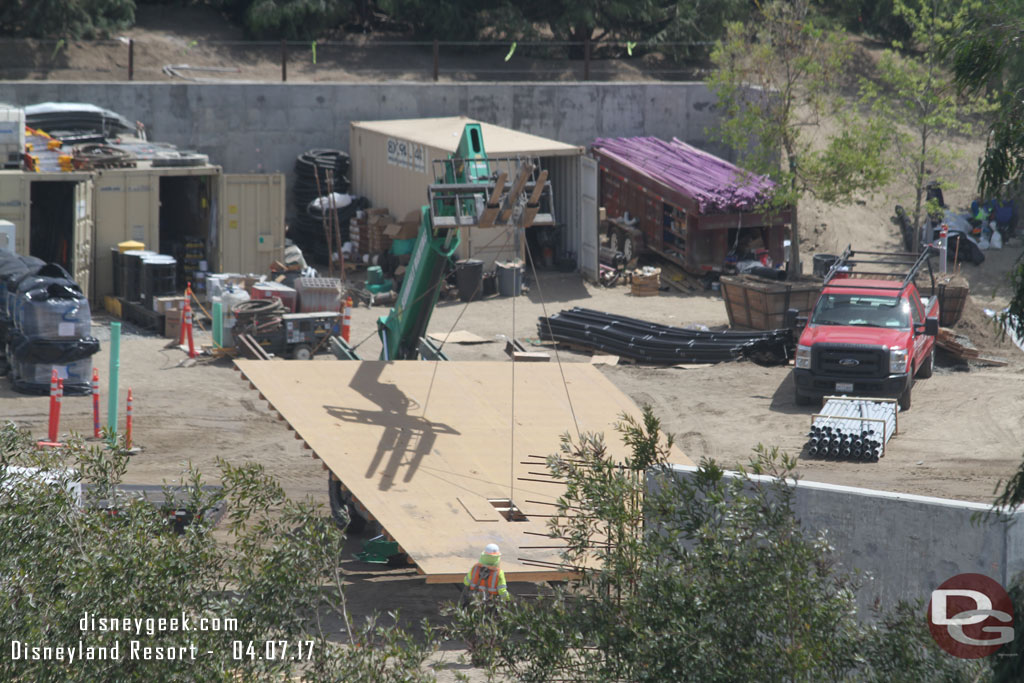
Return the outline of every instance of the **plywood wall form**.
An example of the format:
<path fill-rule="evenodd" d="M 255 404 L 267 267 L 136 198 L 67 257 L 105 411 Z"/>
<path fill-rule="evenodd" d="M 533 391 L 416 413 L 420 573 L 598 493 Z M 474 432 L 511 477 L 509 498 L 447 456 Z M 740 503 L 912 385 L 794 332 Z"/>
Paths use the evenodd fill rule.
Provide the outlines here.
<path fill-rule="evenodd" d="M 399 219 L 427 202 L 427 187 L 435 181 L 435 161 L 447 159 L 456 150 L 466 124 L 478 121 L 463 116 L 434 118 L 352 122 L 350 136 L 352 164 L 351 176 L 353 191 L 367 197 L 374 206 L 386 207 Z M 582 172 L 581 165 L 585 150 L 581 147 L 567 144 L 480 121 L 484 148 L 490 158 L 538 157 L 542 167 L 548 169 L 555 209 L 555 219 L 562 227 L 564 249 L 578 255 L 580 251 L 572 247 L 584 241 L 581 231 L 593 231 L 596 245 L 597 215 L 596 202 L 583 209 L 584 195 L 596 197 L 596 174 L 592 180 L 593 193 L 585 193 L 582 188 L 589 177 Z M 458 258 L 477 258 L 485 261 L 485 269 L 490 270 L 495 260 L 507 260 L 516 256 L 511 230 L 469 228 L 463 231 Z M 592 265 L 586 259 L 581 269 L 596 276 L 597 256 L 595 246 Z M 593 220 L 583 213 L 591 210 Z"/>
<path fill-rule="evenodd" d="M 576 434 L 569 399 L 582 432 L 603 432 L 611 454 L 622 459 L 626 450 L 613 426 L 623 413 L 639 416 L 640 409 L 589 363 L 563 364 L 568 397 L 557 364 L 516 363 L 513 413 L 513 365 L 506 362 L 327 361 L 308 363 L 238 361 L 235 366 L 305 444 L 397 542 L 430 582 L 460 582 L 485 545 L 494 541 L 502 547 L 504 569 L 509 580 L 531 581 L 563 578 L 567 575 L 529 561 L 558 562 L 557 550 L 525 547 L 557 545 L 550 540 L 524 532 L 544 533 L 553 503 L 564 487 L 532 472 L 546 472 L 543 458 L 558 451 L 562 434 Z M 519 522 L 505 521 L 489 501 L 510 497 L 529 519 Z M 689 463 L 680 450 L 673 450 L 672 462 Z"/>

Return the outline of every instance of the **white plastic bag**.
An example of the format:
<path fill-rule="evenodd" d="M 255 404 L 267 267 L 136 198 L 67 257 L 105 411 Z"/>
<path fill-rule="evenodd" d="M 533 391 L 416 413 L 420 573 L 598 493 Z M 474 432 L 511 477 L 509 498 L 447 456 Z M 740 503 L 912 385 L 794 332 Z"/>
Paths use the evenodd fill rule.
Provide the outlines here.
<path fill-rule="evenodd" d="M 991 236 L 990 241 L 991 248 L 996 249 L 1000 249 L 1003 247 L 1002 236 L 998 230 L 994 230 Z"/>

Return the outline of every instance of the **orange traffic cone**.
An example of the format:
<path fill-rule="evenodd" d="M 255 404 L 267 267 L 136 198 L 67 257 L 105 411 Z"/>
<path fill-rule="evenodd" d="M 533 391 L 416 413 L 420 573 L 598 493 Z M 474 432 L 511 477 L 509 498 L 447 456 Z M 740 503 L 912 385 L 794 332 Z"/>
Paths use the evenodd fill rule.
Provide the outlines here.
<path fill-rule="evenodd" d="M 128 391 L 126 406 L 126 450 L 131 451 L 132 447 L 132 434 L 133 412 L 133 393 L 130 387 Z"/>
<path fill-rule="evenodd" d="M 63 382 L 58 376 L 58 370 L 54 368 L 51 375 L 50 392 L 49 420 L 48 427 L 48 439 L 45 441 L 39 441 L 38 445 L 42 447 L 55 447 L 60 445 L 58 438 L 60 413 Z"/>
<path fill-rule="evenodd" d="M 100 408 L 99 401 L 100 395 L 98 369 L 94 368 L 92 380 L 93 413 L 94 423 L 94 431 L 93 438 L 98 439 L 102 437 L 100 422 Z"/>
<path fill-rule="evenodd" d="M 188 341 L 189 353 L 189 358 L 195 358 L 196 356 L 193 339 L 192 316 L 192 311 L 190 303 L 190 291 L 186 289 L 186 299 L 182 311 L 182 320 L 178 342 L 179 346 L 185 343 L 186 336 Z"/>
<path fill-rule="evenodd" d="M 341 335 L 345 342 L 350 342 L 351 313 L 352 311 L 352 300 L 350 296 L 346 298 L 341 330 Z"/>

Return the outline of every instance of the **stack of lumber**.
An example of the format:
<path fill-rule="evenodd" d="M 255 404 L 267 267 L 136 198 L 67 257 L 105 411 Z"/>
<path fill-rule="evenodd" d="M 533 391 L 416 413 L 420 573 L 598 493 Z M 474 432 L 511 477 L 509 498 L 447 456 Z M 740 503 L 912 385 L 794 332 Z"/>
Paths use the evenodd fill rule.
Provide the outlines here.
<path fill-rule="evenodd" d="M 968 337 L 956 334 L 953 330 L 945 327 L 941 327 L 936 338 L 936 342 L 940 348 L 943 348 L 959 358 L 967 360 L 978 358 L 980 354 L 979 350 L 971 343 Z"/>
<path fill-rule="evenodd" d="M 956 333 L 949 328 L 941 327 L 936 338 L 936 344 L 959 359 L 985 365 L 1003 366 L 1007 365 L 1007 361 L 1003 359 L 984 355 L 973 345 L 968 337 Z"/>
<path fill-rule="evenodd" d="M 654 296 L 658 294 L 660 285 L 661 268 L 645 267 L 633 272 L 632 279 L 631 292 L 633 296 Z"/>

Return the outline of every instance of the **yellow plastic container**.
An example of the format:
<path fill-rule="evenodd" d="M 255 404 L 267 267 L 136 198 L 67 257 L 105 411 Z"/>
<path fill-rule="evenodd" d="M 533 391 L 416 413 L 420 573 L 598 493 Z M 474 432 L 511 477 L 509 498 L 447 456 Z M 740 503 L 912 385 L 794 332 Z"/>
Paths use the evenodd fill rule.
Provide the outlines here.
<path fill-rule="evenodd" d="M 117 244 L 118 251 L 122 254 L 128 251 L 137 250 L 145 250 L 145 244 L 141 242 L 128 240 Z"/>

